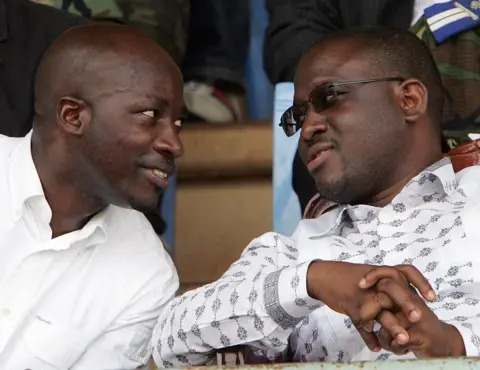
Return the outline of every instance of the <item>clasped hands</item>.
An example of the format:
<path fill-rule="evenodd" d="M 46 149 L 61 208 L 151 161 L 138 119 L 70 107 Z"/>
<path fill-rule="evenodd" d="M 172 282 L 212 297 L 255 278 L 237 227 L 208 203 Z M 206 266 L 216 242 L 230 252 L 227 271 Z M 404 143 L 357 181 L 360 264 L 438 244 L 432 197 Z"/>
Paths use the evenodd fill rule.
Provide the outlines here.
<path fill-rule="evenodd" d="M 377 352 L 383 349 L 402 356 L 410 351 L 418 358 L 465 356 L 465 348 L 462 336 L 455 327 L 441 321 L 424 301 L 434 302 L 436 298 L 436 294 L 425 277 L 413 265 L 385 266 L 377 266 L 327 261 L 316 261 L 311 263 L 307 275 L 307 289 L 310 296 L 321 301 L 335 311 L 349 316 L 368 347 L 373 351 Z M 378 333 L 373 332 L 374 320 L 382 327 Z"/>

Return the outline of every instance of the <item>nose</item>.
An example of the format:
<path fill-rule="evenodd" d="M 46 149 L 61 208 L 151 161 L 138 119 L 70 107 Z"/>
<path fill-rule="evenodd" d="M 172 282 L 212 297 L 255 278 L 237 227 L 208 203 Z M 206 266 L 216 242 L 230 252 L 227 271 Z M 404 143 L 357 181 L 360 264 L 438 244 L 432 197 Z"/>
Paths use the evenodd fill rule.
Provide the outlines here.
<path fill-rule="evenodd" d="M 162 127 L 158 131 L 157 137 L 154 143 L 154 149 L 159 152 L 171 155 L 174 159 L 182 157 L 184 153 L 184 149 L 183 144 L 179 136 L 178 128 L 172 123 L 168 125 L 158 125 Z"/>
<path fill-rule="evenodd" d="M 326 116 L 320 112 L 317 112 L 309 101 L 307 110 L 302 127 L 301 134 L 301 139 L 305 141 L 311 141 L 317 134 L 321 134 L 327 131 L 328 127 L 328 122 Z"/>

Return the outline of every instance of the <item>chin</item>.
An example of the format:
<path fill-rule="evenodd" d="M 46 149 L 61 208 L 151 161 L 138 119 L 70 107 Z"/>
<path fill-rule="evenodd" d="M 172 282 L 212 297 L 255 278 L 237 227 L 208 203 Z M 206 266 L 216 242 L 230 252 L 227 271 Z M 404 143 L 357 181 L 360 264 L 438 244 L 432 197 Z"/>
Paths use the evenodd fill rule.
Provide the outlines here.
<path fill-rule="evenodd" d="M 126 200 L 123 205 L 118 204 L 119 207 L 131 209 L 144 213 L 156 212 L 159 208 L 160 201 L 161 197 L 161 193 L 154 192 L 150 194 L 144 194 L 140 195 L 136 194 L 128 194 L 123 198 Z"/>
<path fill-rule="evenodd" d="M 143 213 L 147 213 L 156 212 L 159 208 L 160 204 L 159 203 L 159 198 L 155 199 L 157 200 L 137 200 L 130 202 L 130 208 Z"/>
<path fill-rule="evenodd" d="M 317 191 L 321 197 L 330 201 L 334 202 L 338 204 L 346 204 L 348 201 L 348 197 L 346 197 L 345 194 L 346 182 L 341 178 L 333 180 L 329 178 L 329 181 L 322 180 L 321 182 L 320 179 L 315 179 Z"/>

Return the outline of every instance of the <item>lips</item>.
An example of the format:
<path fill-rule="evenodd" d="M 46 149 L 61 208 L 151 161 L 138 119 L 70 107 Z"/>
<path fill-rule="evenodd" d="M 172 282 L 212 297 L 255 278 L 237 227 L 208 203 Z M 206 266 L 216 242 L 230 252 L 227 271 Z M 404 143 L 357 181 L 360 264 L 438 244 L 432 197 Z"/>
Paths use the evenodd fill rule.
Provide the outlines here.
<path fill-rule="evenodd" d="M 308 162 L 307 167 L 310 172 L 313 172 L 321 166 L 331 153 L 334 147 L 331 143 L 325 142 L 319 142 L 309 147 L 308 152 Z"/>
<path fill-rule="evenodd" d="M 142 169 L 151 182 L 158 188 L 164 189 L 168 188 L 169 180 L 168 176 L 170 176 L 164 172 L 157 169 L 142 168 Z"/>
<path fill-rule="evenodd" d="M 168 187 L 169 177 L 173 175 L 175 171 L 175 165 L 168 163 L 164 163 L 160 164 L 146 164 L 141 167 L 146 173 L 149 178 L 156 186 L 160 188 L 164 188 Z"/>

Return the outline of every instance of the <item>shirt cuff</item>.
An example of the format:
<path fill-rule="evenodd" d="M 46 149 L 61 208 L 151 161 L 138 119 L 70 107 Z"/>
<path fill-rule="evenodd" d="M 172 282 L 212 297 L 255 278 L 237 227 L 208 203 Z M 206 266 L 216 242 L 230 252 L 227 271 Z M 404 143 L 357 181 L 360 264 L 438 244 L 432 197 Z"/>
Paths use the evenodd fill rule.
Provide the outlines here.
<path fill-rule="evenodd" d="M 266 277 L 264 284 L 264 301 L 267 312 L 272 319 L 278 324 L 284 328 L 295 327 L 303 318 L 307 316 L 313 311 L 323 305 L 323 303 L 310 297 L 307 292 L 307 274 L 308 268 L 311 262 L 306 262 L 294 267 L 287 268 L 273 272 Z"/>
<path fill-rule="evenodd" d="M 473 331 L 472 332 L 471 324 L 467 322 L 449 322 L 449 324 L 454 326 L 459 332 L 462 337 L 465 347 L 466 357 L 476 357 L 480 355 L 480 351 L 476 344 L 474 343 L 478 343 L 477 337 Z"/>

